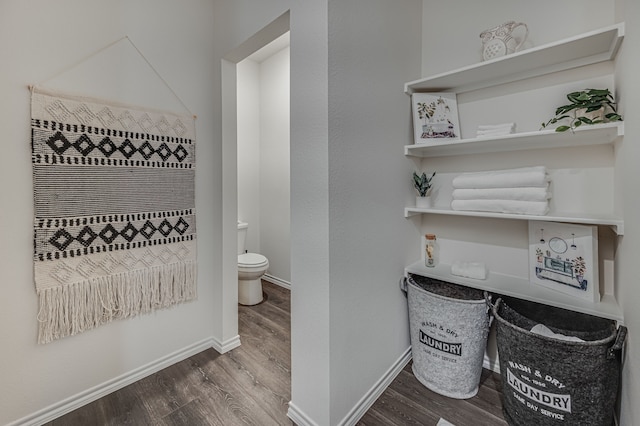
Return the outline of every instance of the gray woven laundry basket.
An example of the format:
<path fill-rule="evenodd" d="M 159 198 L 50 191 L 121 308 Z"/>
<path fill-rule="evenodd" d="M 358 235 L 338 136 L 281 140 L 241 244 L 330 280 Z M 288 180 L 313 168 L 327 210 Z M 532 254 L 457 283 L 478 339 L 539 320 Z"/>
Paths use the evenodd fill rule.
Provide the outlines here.
<path fill-rule="evenodd" d="M 490 319 L 484 293 L 481 291 L 437 280 L 410 274 L 407 280 L 408 303 L 414 375 L 423 385 L 437 393 L 453 398 L 463 399 L 473 397 L 478 391 L 479 384 L 490 323 Z"/>
<path fill-rule="evenodd" d="M 544 305 L 515 299 L 498 299 L 492 309 L 496 322 L 498 352 L 503 386 L 503 409 L 505 418 L 510 425 L 530 426 L 567 425 L 612 426 L 621 368 L 621 351 L 627 331 L 623 325 L 616 328 L 615 321 Z M 567 336 L 574 336 L 585 341 L 567 341 L 532 333 L 531 328 L 541 323 L 553 332 Z"/>

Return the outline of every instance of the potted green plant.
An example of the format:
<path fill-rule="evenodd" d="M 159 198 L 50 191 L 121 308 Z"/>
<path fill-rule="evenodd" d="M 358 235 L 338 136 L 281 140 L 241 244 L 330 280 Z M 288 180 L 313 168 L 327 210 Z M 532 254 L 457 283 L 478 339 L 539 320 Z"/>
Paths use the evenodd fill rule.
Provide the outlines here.
<path fill-rule="evenodd" d="M 431 208 L 431 201 L 429 192 L 432 187 L 432 180 L 437 173 L 433 172 L 430 177 L 424 172 L 419 176 L 414 170 L 413 175 L 413 180 L 414 188 L 418 191 L 419 195 L 416 199 L 416 206 L 423 208 Z"/>
<path fill-rule="evenodd" d="M 541 124 L 543 129 L 562 120 L 569 119 L 568 125 L 560 125 L 554 130 L 557 132 L 563 132 L 568 130 L 572 130 L 584 124 L 589 125 L 623 120 L 622 116 L 617 113 L 616 106 L 613 96 L 608 89 L 587 89 L 580 91 L 572 92 L 566 95 L 569 104 L 558 107 L 555 112 L 555 116 L 547 122 Z"/>

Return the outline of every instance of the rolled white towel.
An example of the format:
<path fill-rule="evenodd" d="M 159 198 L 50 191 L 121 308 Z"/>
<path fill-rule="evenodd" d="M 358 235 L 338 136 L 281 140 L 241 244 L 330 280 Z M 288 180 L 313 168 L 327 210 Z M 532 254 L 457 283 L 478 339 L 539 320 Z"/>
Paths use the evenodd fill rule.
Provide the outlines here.
<path fill-rule="evenodd" d="M 451 274 L 454 275 L 476 279 L 485 280 L 487 274 L 487 270 L 483 262 L 469 262 L 455 261 L 451 266 Z"/>
<path fill-rule="evenodd" d="M 451 204 L 451 209 L 458 211 L 476 211 L 517 214 L 538 215 L 545 215 L 549 212 L 548 202 L 536 201 L 502 200 L 453 200 Z"/>
<path fill-rule="evenodd" d="M 452 182 L 453 188 L 457 189 L 506 188 L 529 187 L 547 187 L 549 180 L 546 173 L 546 167 L 542 166 L 534 166 L 515 169 L 468 173 L 463 173 L 455 177 Z"/>
<path fill-rule="evenodd" d="M 493 188 L 471 189 L 466 188 L 460 189 L 454 189 L 451 197 L 455 200 L 476 200 L 480 199 L 507 200 L 534 201 L 545 201 L 551 198 L 551 193 L 547 187 L 523 187 L 519 188 Z"/>

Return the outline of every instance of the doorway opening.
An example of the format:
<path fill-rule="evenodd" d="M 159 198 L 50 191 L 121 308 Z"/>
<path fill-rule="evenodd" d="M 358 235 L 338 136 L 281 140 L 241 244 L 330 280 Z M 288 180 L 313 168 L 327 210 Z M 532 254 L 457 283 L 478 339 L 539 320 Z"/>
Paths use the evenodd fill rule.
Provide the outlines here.
<path fill-rule="evenodd" d="M 237 64 L 237 126 L 238 220 L 248 224 L 244 251 L 264 255 L 269 263 L 269 268 L 263 279 L 290 290 L 290 203 L 289 102 L 290 82 L 289 31 Z"/>
<path fill-rule="evenodd" d="M 223 313 L 222 348 L 225 352 L 241 344 L 238 335 L 238 271 L 237 266 L 238 218 L 249 223 L 249 238 L 247 247 L 272 257 L 266 279 L 284 287 L 288 285 L 290 278 L 290 264 L 289 223 L 283 224 L 281 214 L 278 222 L 276 211 L 282 210 L 283 200 L 286 196 L 286 219 L 289 217 L 289 192 L 287 184 L 286 194 L 282 194 L 283 186 L 273 182 L 282 181 L 283 176 L 276 176 L 274 168 L 281 172 L 285 169 L 283 154 L 275 154 L 283 149 L 277 135 L 282 129 L 281 120 L 270 117 L 261 117 L 258 109 L 258 122 L 247 124 L 246 108 L 255 109 L 250 100 L 251 89 L 244 86 L 244 67 L 248 62 L 272 65 L 283 61 L 270 60 L 285 49 L 288 69 L 289 12 L 286 12 L 225 56 L 222 62 L 222 170 L 223 177 L 222 234 L 222 307 Z M 287 140 L 286 167 L 286 177 L 288 185 L 289 170 L 288 139 L 289 134 L 288 107 L 289 89 L 287 68 L 286 136 Z M 286 227 L 286 249 L 284 254 L 274 234 L 282 234 L 282 227 Z M 263 130 L 274 122 L 279 124 L 269 130 L 264 147 L 261 142 Z M 257 132 L 257 150 L 251 151 L 252 133 Z M 242 166 L 243 177 L 237 177 Z M 266 186 L 266 191 L 255 190 Z M 263 219 L 260 211 L 266 211 Z"/>

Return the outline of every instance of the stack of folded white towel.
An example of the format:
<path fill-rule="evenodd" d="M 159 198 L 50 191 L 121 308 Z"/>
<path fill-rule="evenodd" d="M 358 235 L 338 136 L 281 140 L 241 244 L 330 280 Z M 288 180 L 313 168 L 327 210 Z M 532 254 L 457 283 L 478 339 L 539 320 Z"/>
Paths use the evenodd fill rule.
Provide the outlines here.
<path fill-rule="evenodd" d="M 549 188 L 549 180 L 545 166 L 536 166 L 505 170 L 469 173 L 464 173 L 454 178 L 453 185 L 452 201 L 451 206 L 453 210 L 470 211 L 478 211 L 534 215 L 544 215 L 548 213 L 551 194 Z"/>
<path fill-rule="evenodd" d="M 505 135 L 515 133 L 515 123 L 501 123 L 503 124 L 487 125 L 479 125 L 478 127 L 476 137 L 492 137 Z"/>

